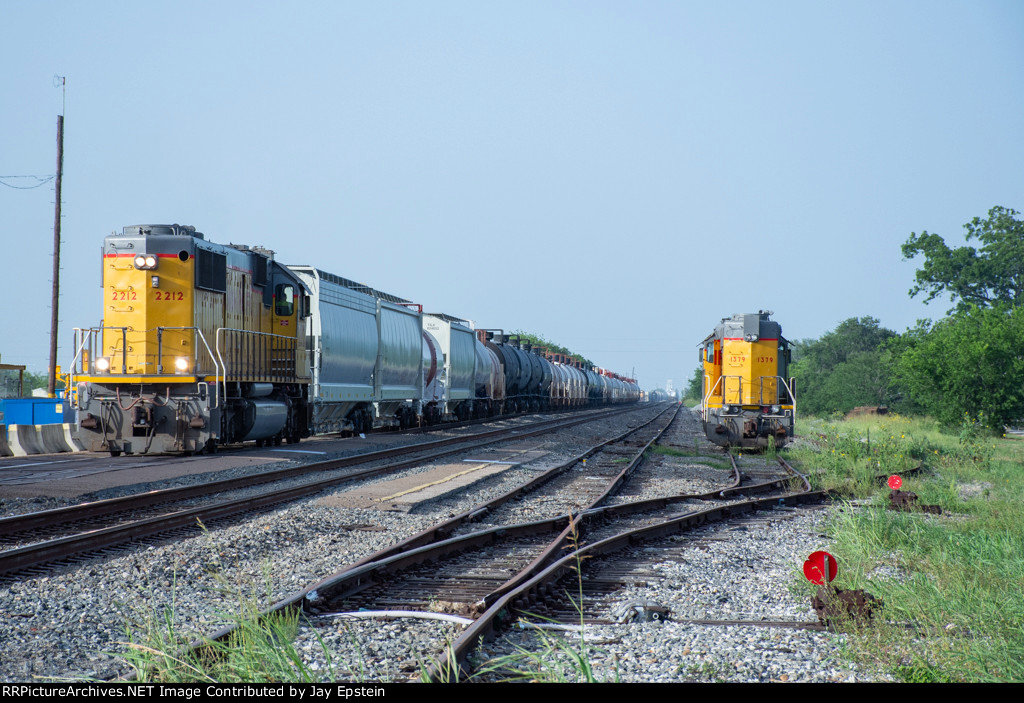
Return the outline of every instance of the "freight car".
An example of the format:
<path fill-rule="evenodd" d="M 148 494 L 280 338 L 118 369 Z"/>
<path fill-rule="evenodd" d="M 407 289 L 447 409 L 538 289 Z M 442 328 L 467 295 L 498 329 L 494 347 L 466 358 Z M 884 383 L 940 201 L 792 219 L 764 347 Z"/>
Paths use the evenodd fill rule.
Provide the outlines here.
<path fill-rule="evenodd" d="M 793 379 L 786 377 L 790 361 L 790 343 L 782 337 L 780 324 L 770 319 L 771 311 L 761 311 L 756 314 L 735 314 L 730 318 L 724 318 L 711 334 L 700 344 L 700 360 L 703 365 L 703 396 L 700 409 L 706 436 L 717 445 L 760 448 L 784 446 L 793 436 L 796 408 Z"/>
<path fill-rule="evenodd" d="M 87 449 L 118 454 L 214 451 L 219 444 L 249 441 L 278 444 L 317 434 L 396 428 L 508 413 L 636 401 L 640 396 L 636 382 L 600 369 L 589 369 L 510 338 L 500 330 L 476 330 L 470 322 L 442 313 L 425 313 L 418 304 L 310 266 L 285 266 L 275 261 L 271 251 L 257 247 L 213 244 L 191 226 L 141 224 L 107 236 L 102 250 L 104 314 L 100 327 L 75 329 L 75 358 L 69 366 L 80 440 Z"/>

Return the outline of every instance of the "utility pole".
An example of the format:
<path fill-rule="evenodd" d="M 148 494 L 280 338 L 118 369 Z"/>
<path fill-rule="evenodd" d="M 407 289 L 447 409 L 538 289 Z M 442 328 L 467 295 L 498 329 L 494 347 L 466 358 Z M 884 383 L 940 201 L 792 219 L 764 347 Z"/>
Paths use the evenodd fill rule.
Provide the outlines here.
<path fill-rule="evenodd" d="M 57 166 L 55 184 L 55 207 L 53 257 L 52 303 L 48 388 L 49 397 L 55 397 L 58 323 L 59 269 L 60 247 L 62 166 L 63 160 L 63 123 L 64 117 L 62 113 L 57 119 Z"/>

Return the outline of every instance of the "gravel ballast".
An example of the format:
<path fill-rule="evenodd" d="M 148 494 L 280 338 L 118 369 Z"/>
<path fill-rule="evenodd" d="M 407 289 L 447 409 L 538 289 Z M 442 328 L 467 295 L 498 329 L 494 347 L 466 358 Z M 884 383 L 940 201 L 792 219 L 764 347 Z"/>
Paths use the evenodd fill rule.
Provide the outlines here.
<path fill-rule="evenodd" d="M 0 678 L 5 681 L 58 680 L 107 677 L 127 671 L 123 662 L 108 653 L 125 650 L 126 627 L 169 610 L 180 633 L 207 634 L 228 623 L 241 608 L 273 602 L 367 556 L 535 475 L 539 467 L 526 464 L 460 493 L 407 513 L 325 506 L 317 496 L 244 522 L 155 547 L 131 549 L 119 556 L 96 559 L 62 573 L 0 584 Z M 604 677 L 630 681 L 668 681 L 865 680 L 864 675 L 833 663 L 837 635 L 781 629 L 704 627 L 670 622 L 595 627 L 593 634 L 604 642 L 594 660 Z M 660 602 L 683 614 L 704 610 L 709 618 L 724 618 L 733 608 L 775 619 L 813 619 L 808 605 L 787 594 L 794 572 L 808 552 L 818 548 L 820 513 L 781 520 L 777 533 L 739 532 L 682 562 L 667 563 L 660 569 L 665 575 L 651 593 L 619 592 L 617 604 L 633 600 Z M 315 670 L 329 677 L 323 647 L 332 652 L 334 676 L 363 676 L 368 680 L 405 679 L 415 662 L 430 659 L 429 642 L 456 636 L 461 626 L 431 621 L 394 620 L 389 622 L 329 622 L 302 633 L 296 644 Z M 558 457 L 572 456 L 598 434 L 624 430 L 627 420 L 619 418 L 564 431 L 548 439 Z M 736 564 L 740 554 L 757 554 L 762 566 L 741 580 L 721 563 Z M 535 641 L 534 633 L 515 633 L 486 646 L 488 655 L 501 655 L 514 643 Z M 716 474 L 704 468 L 692 478 L 703 487 Z M 727 603 L 718 601 L 724 591 L 729 593 Z M 537 465 L 555 463 L 550 456 Z"/>

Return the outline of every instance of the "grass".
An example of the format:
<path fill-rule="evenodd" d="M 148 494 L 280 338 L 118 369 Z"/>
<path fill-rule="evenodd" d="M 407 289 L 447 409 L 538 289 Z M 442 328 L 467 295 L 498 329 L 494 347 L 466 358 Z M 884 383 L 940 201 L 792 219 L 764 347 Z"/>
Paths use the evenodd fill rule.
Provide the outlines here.
<path fill-rule="evenodd" d="M 657 444 L 654 444 L 647 450 L 653 453 L 671 457 L 694 458 L 699 458 L 700 463 L 707 466 L 732 471 L 731 464 L 726 460 L 719 458 L 721 454 L 712 454 L 706 451 L 702 453 L 697 447 L 692 451 L 688 449 L 681 449 L 674 447 Z"/>
<path fill-rule="evenodd" d="M 566 594 L 578 616 L 580 629 L 578 642 L 574 642 L 559 633 L 551 633 L 538 628 L 536 637 L 529 647 L 514 644 L 515 653 L 488 661 L 478 668 L 474 678 L 496 677 L 505 682 L 580 683 L 598 683 L 606 681 L 599 678 L 592 662 L 593 654 L 601 651 L 586 643 L 584 624 L 582 558 L 578 555 L 579 541 L 574 522 L 573 531 L 570 535 L 568 548 L 578 553 L 573 568 L 576 573 L 577 595 Z M 617 670 L 609 676 L 606 682 L 618 682 Z M 548 618 L 537 618 L 551 622 Z"/>
<path fill-rule="evenodd" d="M 831 513 L 826 530 L 840 565 L 839 588 L 863 588 L 886 601 L 879 622 L 850 636 L 846 653 L 857 662 L 886 671 L 901 681 L 1024 681 L 1024 476 L 1024 443 L 988 435 L 969 417 L 957 431 L 944 431 L 931 421 L 894 416 L 831 422 L 804 422 L 803 435 L 817 440 L 818 448 L 794 453 L 813 476 L 819 486 L 842 489 L 857 500 Z M 889 489 L 875 480 L 875 475 L 897 473 L 923 463 L 929 470 L 920 476 L 904 476 L 903 489 L 917 493 L 921 503 L 941 505 L 943 516 L 885 510 Z M 808 590 L 805 582 L 793 587 Z"/>
<path fill-rule="evenodd" d="M 251 606 L 247 605 L 240 612 L 230 616 L 236 630 L 224 641 L 199 640 L 206 646 L 198 649 L 192 648 L 193 638 L 178 629 L 173 608 L 169 606 L 153 616 L 129 625 L 124 650 L 117 655 L 131 666 L 138 680 L 142 682 L 177 683 L 186 682 L 249 683 L 290 681 L 297 682 L 311 682 L 335 679 L 329 652 L 324 648 L 328 664 L 327 672 L 312 671 L 292 642 L 299 631 L 299 612 L 279 613 L 261 619 Z"/>
<path fill-rule="evenodd" d="M 176 610 L 176 582 L 172 584 L 168 603 L 149 612 L 128 605 L 125 629 L 126 635 L 122 650 L 111 654 L 129 664 L 139 682 L 177 683 L 186 682 L 236 683 L 332 681 L 346 673 L 336 671 L 332 657 L 324 641 L 317 637 L 327 665 L 325 670 L 311 670 L 305 662 L 306 657 L 296 648 L 294 641 L 300 629 L 301 613 L 293 610 L 262 616 L 260 603 L 271 601 L 269 591 L 262 599 L 233 587 L 219 571 L 213 571 L 216 589 L 237 604 L 234 612 L 222 614 L 217 618 L 232 623 L 235 629 L 225 640 L 215 641 L 182 630 L 178 623 L 182 620 Z M 214 557 L 212 570 L 217 568 L 219 557 Z M 192 647 L 198 641 L 203 647 Z"/>

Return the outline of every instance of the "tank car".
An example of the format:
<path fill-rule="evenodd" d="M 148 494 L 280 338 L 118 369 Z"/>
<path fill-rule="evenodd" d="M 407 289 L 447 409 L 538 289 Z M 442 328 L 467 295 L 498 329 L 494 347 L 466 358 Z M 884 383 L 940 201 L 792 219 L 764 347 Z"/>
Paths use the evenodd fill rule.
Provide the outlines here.
<path fill-rule="evenodd" d="M 213 451 L 218 444 L 248 441 L 267 443 L 295 442 L 311 434 L 352 433 L 500 414 L 636 400 L 640 394 L 635 382 L 599 369 L 587 369 L 563 357 L 559 363 L 545 357 L 540 349 L 497 331 L 475 330 L 470 322 L 445 314 L 424 314 L 420 305 L 311 266 L 286 266 L 274 261 L 273 252 L 261 248 L 211 243 L 191 226 L 138 224 L 106 238 L 103 248 L 104 319 L 97 328 L 75 329 L 75 358 L 68 368 L 78 416 L 78 436 L 87 449 L 117 454 Z"/>
<path fill-rule="evenodd" d="M 735 314 L 730 318 L 724 318 L 700 345 L 700 360 L 703 366 L 703 396 L 700 409 L 706 436 L 717 445 L 764 449 L 773 443 L 775 447 L 783 447 L 793 436 L 796 407 L 793 379 L 786 379 L 790 360 L 790 343 L 782 337 L 781 326 L 770 319 L 771 311 L 762 311 L 755 314 Z"/>
<path fill-rule="evenodd" d="M 305 343 L 309 304 L 295 275 L 273 260 L 273 253 L 263 249 L 213 244 L 192 227 L 173 225 L 138 225 L 106 237 L 102 251 L 103 319 L 99 327 L 75 330 L 76 356 L 70 367 L 78 417 L 78 437 L 86 449 L 118 455 L 124 452 L 191 452 L 214 448 L 219 441 L 295 441 L 308 434 L 306 401 L 309 376 Z"/>

